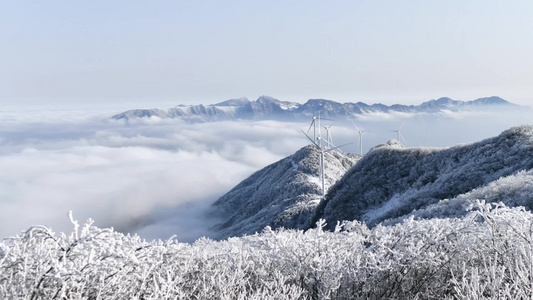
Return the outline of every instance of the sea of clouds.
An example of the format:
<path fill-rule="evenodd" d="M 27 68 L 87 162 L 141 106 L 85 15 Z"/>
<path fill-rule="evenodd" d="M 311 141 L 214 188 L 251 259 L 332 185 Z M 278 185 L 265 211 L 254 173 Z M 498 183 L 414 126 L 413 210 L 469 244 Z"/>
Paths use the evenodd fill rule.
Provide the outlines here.
<path fill-rule="evenodd" d="M 98 227 L 113 227 L 121 232 L 136 233 L 147 239 L 167 239 L 175 234 L 179 241 L 190 242 L 201 236 L 210 236 L 209 228 L 220 221 L 206 216 L 210 204 L 245 178 L 263 167 L 295 152 L 309 142 L 300 130 L 307 131 L 310 122 L 234 121 L 190 124 L 177 119 L 160 119 L 156 118 L 125 121 L 113 120 L 111 111 L 85 111 L 67 110 L 45 111 L 12 110 L 0 112 L 0 213 L 0 238 L 16 235 L 34 225 L 47 225 L 58 231 L 70 231 L 72 227 L 67 216 L 70 210 L 80 222 L 92 217 Z M 407 146 L 443 147 L 473 142 L 496 135 L 510 127 L 528 123 L 531 116 L 530 110 L 517 113 L 489 112 L 442 113 L 429 115 L 397 114 L 364 115 L 349 121 L 323 121 L 321 125 L 331 127 L 333 142 L 338 145 L 353 142 L 341 149 L 347 152 L 359 152 L 358 133 L 351 121 L 364 131 L 363 140 L 364 151 L 396 137 L 396 130 L 400 128 Z"/>

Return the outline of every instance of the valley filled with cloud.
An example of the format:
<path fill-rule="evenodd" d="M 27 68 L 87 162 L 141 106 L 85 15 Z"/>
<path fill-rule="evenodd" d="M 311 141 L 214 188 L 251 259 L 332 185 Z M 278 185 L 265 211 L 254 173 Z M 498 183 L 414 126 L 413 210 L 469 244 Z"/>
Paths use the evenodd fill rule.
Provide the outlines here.
<path fill-rule="evenodd" d="M 78 221 L 92 218 L 99 227 L 112 227 L 124 233 L 136 233 L 147 239 L 167 239 L 173 235 L 180 241 L 191 242 L 199 237 L 210 235 L 209 228 L 219 221 L 206 216 L 210 204 L 254 172 L 297 151 L 309 142 L 301 132 L 308 130 L 309 122 L 249 121 L 230 121 L 206 123 L 189 123 L 176 119 L 147 118 L 125 121 L 111 119 L 112 111 L 30 111 L 0 111 L 0 167 L 3 171 L 0 175 L 0 236 L 5 237 L 18 234 L 33 225 L 46 225 L 57 231 L 69 231 L 71 227 L 67 214 L 71 210 Z M 354 142 L 342 148 L 345 152 L 359 152 L 359 136 L 352 122 L 365 131 L 363 138 L 363 152 L 397 137 L 395 130 L 400 128 L 407 147 L 445 147 L 463 143 L 469 143 L 493 136 L 513 126 L 528 123 L 529 111 L 506 113 L 494 111 L 490 112 L 447 112 L 431 114 L 396 114 L 362 115 L 351 120 L 323 120 L 322 126 L 331 126 L 333 141 L 336 145 Z"/>

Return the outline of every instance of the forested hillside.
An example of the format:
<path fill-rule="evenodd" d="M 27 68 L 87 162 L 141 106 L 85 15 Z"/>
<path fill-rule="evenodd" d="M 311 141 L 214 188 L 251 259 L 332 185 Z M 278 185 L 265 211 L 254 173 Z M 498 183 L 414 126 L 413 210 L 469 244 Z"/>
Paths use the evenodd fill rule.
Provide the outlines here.
<path fill-rule="evenodd" d="M 320 152 L 313 146 L 306 146 L 290 156 L 270 165 L 255 173 L 224 195 L 213 204 L 212 216 L 221 217 L 224 221 L 214 228 L 219 238 L 224 238 L 259 232 L 267 225 L 274 229 L 280 227 L 298 229 L 308 228 L 312 223 L 316 208 L 321 199 L 321 182 L 319 176 L 319 160 Z M 325 153 L 325 169 L 326 189 L 332 185 L 346 173 L 361 156 L 353 154 L 345 154 L 335 150 Z"/>
<path fill-rule="evenodd" d="M 502 202 L 512 206 L 519 205 L 532 209 L 533 203 L 531 185 L 526 178 L 530 178 L 533 165 L 533 126 L 521 126 L 512 128 L 495 137 L 471 144 L 442 149 L 416 148 L 404 148 L 395 143 L 378 146 L 362 158 L 329 192 L 317 216 L 326 219 L 330 225 L 343 220 L 360 220 L 372 226 L 389 219 L 408 215 L 417 210 L 424 210 L 414 215 L 435 218 L 465 213 L 465 208 L 471 205 L 470 199 L 482 199 L 493 202 Z"/>

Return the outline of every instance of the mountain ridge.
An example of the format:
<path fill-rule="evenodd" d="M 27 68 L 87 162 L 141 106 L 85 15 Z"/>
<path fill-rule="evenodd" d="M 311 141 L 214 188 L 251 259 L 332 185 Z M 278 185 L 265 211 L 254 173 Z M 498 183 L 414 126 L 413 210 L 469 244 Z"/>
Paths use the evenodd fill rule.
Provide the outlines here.
<path fill-rule="evenodd" d="M 496 96 L 480 98 L 470 101 L 455 100 L 445 97 L 430 100 L 417 105 L 394 104 L 389 106 L 377 103 L 371 105 L 361 102 L 348 102 L 342 103 L 325 99 L 310 99 L 302 104 L 294 102 L 282 101 L 272 97 L 263 95 L 253 102 L 244 97 L 226 100 L 216 104 L 208 105 L 179 105 L 168 110 L 156 109 L 133 109 L 113 116 L 112 118 L 118 120 L 126 120 L 149 117 L 166 118 L 180 118 L 190 122 L 207 122 L 231 120 L 301 120 L 318 113 L 327 118 L 344 118 L 371 113 L 434 113 L 444 111 L 458 111 L 500 109 L 518 109 L 522 107 Z"/>
<path fill-rule="evenodd" d="M 395 140 L 376 146 L 363 156 L 352 156 L 335 152 L 326 153 L 326 177 L 330 185 L 324 200 L 320 195 L 318 172 L 318 150 L 310 145 L 283 159 L 255 173 L 218 200 L 212 207 L 216 210 L 224 212 L 226 220 L 213 229 L 219 233 L 218 239 L 259 232 L 266 226 L 299 229 L 311 228 L 319 219 L 324 219 L 329 229 L 333 229 L 338 222 L 357 220 L 371 227 L 379 224 L 392 225 L 410 217 L 425 219 L 464 216 L 478 201 L 501 202 L 511 207 L 521 206 L 533 211 L 533 126 L 524 125 L 511 128 L 494 137 L 473 143 L 444 148 L 407 148 Z M 340 168 L 338 163 L 343 160 L 347 161 Z"/>
<path fill-rule="evenodd" d="M 453 199 L 472 200 L 470 196 L 465 196 L 504 178 L 533 170 L 533 126 L 519 126 L 506 130 L 497 136 L 474 143 L 446 148 L 402 148 L 391 144 L 374 148 L 340 179 L 330 190 L 321 206 L 322 211 L 317 211 L 317 218 L 323 218 L 331 225 L 337 221 L 357 219 L 373 226 L 381 222 L 411 215 L 417 211 L 426 211 L 425 217 L 429 216 L 427 208 L 443 205 Z M 491 198 L 491 202 L 499 201 L 512 206 L 520 205 L 533 210 L 533 192 L 528 199 L 517 200 L 512 196 Z M 436 213 L 437 217 L 443 215 Z M 530 188 L 522 186 L 518 188 Z"/>
<path fill-rule="evenodd" d="M 305 229 L 310 226 L 314 216 L 316 207 L 321 201 L 321 187 L 318 164 L 320 152 L 314 146 L 308 145 L 289 156 L 265 167 L 248 177 L 216 201 L 212 206 L 211 216 L 225 220 L 213 228 L 217 238 L 225 238 L 236 235 L 252 234 L 256 232 L 261 232 L 265 225 L 275 229 L 280 227 Z M 324 154 L 326 188 L 332 185 L 345 174 L 361 156 L 356 154 L 345 154 L 334 150 Z"/>

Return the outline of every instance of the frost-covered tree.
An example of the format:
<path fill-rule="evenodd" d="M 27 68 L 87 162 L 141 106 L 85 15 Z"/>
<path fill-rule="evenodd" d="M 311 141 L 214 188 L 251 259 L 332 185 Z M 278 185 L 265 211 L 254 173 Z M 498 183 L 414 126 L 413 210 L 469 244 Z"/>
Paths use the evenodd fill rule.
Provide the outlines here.
<path fill-rule="evenodd" d="M 313 299 L 521 299 L 533 297 L 533 214 L 521 208 L 509 208 L 502 204 L 488 204 L 476 202 L 468 214 L 460 218 L 416 220 L 409 218 L 393 226 L 377 226 L 369 229 L 361 222 L 346 222 L 337 224 L 335 231 L 325 231 L 323 220 L 312 230 L 272 230 L 268 227 L 260 234 L 218 241 L 202 238 L 191 245 L 172 240 L 164 241 L 145 241 L 136 236 L 123 235 L 112 230 L 95 228 L 90 220 L 81 227 L 73 220 L 74 228 L 70 234 L 58 234 L 42 226 L 33 227 L 21 235 L 3 240 L 0 247 L 0 298 L 5 299 Z"/>

